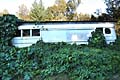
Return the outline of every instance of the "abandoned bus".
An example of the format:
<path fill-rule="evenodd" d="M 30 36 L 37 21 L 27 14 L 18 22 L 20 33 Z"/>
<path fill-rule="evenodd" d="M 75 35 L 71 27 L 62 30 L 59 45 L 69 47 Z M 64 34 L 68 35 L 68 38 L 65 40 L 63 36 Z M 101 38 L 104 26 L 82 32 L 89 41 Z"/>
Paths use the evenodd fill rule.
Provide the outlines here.
<path fill-rule="evenodd" d="M 105 37 L 107 44 L 109 44 L 111 42 L 115 42 L 116 38 L 116 35 L 114 27 L 114 22 L 99 22 L 83 21 L 70 21 L 72 22 L 68 21 L 64 21 L 60 22 L 40 22 L 37 24 L 34 22 L 24 22 L 22 25 L 18 26 L 18 33 L 20 34 L 12 39 L 12 44 L 17 47 L 21 48 L 22 47 L 26 47 L 31 46 L 31 45 L 36 43 L 38 41 L 42 39 L 43 41 L 47 43 L 48 42 L 66 42 L 72 44 L 70 43 L 83 44 L 88 44 L 88 40 L 90 36 L 91 38 L 91 32 L 94 31 L 96 30 L 94 29 L 100 29 L 103 33 Z"/>

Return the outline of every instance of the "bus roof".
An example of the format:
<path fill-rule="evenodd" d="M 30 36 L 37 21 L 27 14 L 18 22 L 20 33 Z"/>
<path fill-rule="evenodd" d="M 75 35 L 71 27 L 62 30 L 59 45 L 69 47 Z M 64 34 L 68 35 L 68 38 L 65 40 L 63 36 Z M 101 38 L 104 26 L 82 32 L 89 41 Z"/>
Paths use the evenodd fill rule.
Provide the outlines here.
<path fill-rule="evenodd" d="M 72 23 L 79 24 L 84 24 L 89 23 L 89 24 L 102 23 L 115 23 L 117 21 L 21 21 L 16 23 L 20 25 L 27 24 L 67 24 L 65 23 L 70 24 L 74 24 Z"/>
<path fill-rule="evenodd" d="M 19 31 L 21 29 L 39 29 L 43 28 L 52 29 L 91 29 L 96 28 L 103 27 L 107 28 L 114 27 L 114 23 L 116 22 L 101 22 L 95 21 L 97 22 L 87 21 L 47 21 L 45 22 L 41 22 L 37 23 L 33 22 L 28 22 L 24 23 L 18 27 Z"/>

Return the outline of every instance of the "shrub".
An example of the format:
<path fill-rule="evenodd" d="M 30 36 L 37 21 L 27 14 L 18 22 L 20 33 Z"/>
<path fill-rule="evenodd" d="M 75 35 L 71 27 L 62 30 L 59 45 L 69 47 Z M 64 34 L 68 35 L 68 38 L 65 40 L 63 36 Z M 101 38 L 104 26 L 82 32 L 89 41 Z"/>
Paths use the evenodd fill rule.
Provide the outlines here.
<path fill-rule="evenodd" d="M 117 51 L 120 51 L 120 36 L 117 36 L 117 38 L 113 44 L 114 45 L 109 45 L 108 47 L 109 49 L 113 49 Z"/>
<path fill-rule="evenodd" d="M 18 23 L 17 25 L 17 22 L 20 21 L 17 17 L 13 15 L 8 14 L 6 15 L 2 15 L 4 16 L 0 17 L 0 44 L 6 45 L 10 45 L 9 44 L 14 35 L 16 35 L 17 27 Z"/>
<path fill-rule="evenodd" d="M 92 36 L 92 38 L 91 36 L 88 40 L 89 47 L 90 46 L 99 48 L 107 46 L 106 45 L 106 43 L 104 35 L 100 29 L 96 29 L 95 31 L 91 32 Z"/>

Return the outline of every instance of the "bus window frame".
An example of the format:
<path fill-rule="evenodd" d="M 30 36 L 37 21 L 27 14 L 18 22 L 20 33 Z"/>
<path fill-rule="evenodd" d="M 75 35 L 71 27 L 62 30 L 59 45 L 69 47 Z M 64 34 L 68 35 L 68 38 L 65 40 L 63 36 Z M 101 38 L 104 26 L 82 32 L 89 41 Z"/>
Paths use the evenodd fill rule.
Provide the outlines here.
<path fill-rule="evenodd" d="M 26 29 L 23 30 L 22 28 L 22 37 L 30 37 L 31 36 L 30 31 L 30 29 Z M 27 31 L 28 30 L 30 32 L 25 34 L 24 35 L 25 32 L 25 30 Z"/>
<path fill-rule="evenodd" d="M 105 28 L 104 30 L 105 34 L 109 35 L 110 34 L 112 33 L 111 29 L 109 28 Z M 109 33 L 108 32 L 109 30 Z"/>
<path fill-rule="evenodd" d="M 39 29 L 32 29 L 32 34 L 31 35 L 34 36 L 40 36 L 42 34 L 40 32 L 42 31 Z M 35 30 L 39 30 L 37 33 L 37 35 L 35 34 L 33 35 L 34 31 Z"/>

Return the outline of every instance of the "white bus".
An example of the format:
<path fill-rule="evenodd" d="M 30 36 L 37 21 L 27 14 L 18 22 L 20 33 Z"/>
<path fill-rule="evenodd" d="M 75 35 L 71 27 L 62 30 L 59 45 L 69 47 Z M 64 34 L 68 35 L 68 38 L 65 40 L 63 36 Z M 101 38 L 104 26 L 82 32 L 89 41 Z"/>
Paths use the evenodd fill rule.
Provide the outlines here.
<path fill-rule="evenodd" d="M 65 42 L 69 43 L 84 44 L 88 44 L 88 40 L 90 36 L 91 38 L 91 32 L 94 31 L 96 30 L 94 29 L 100 29 L 103 33 L 105 37 L 107 44 L 109 44 L 111 42 L 115 42 L 116 38 L 116 35 L 114 25 L 115 27 L 114 22 L 99 22 L 83 21 L 64 21 L 60 22 L 41 22 L 37 24 L 34 22 L 26 22 L 19 26 L 18 27 L 18 36 L 14 37 L 12 40 L 12 44 L 17 47 L 21 48 L 22 47 L 26 47 L 31 46 L 31 45 L 36 43 L 38 41 L 42 39 L 44 43 L 45 42 L 52 42 L 50 43 L 55 42 Z"/>

